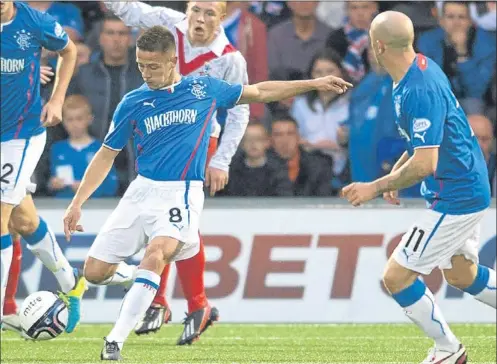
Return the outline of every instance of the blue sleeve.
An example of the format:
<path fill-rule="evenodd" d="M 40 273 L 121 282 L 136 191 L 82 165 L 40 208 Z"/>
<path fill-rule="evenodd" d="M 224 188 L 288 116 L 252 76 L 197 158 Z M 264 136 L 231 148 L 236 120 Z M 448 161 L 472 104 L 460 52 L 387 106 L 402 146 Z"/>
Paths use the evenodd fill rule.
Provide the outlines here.
<path fill-rule="evenodd" d="M 92 195 L 92 198 L 111 197 L 115 197 L 117 194 L 118 184 L 118 180 L 117 173 L 115 167 L 112 167 L 109 173 L 103 182 Z"/>
<path fill-rule="evenodd" d="M 114 150 L 119 151 L 123 149 L 127 144 L 132 135 L 131 112 L 126 104 L 126 97 L 118 105 L 114 113 L 113 118 L 110 125 L 108 133 L 105 138 L 103 144 L 107 147 Z"/>
<path fill-rule="evenodd" d="M 404 117 L 407 117 L 412 148 L 418 148 L 438 146 L 442 143 L 443 137 L 443 128 L 446 118 L 446 106 L 443 97 L 435 92 L 417 89 L 409 93 L 404 100 L 403 106 L 405 111 Z"/>
<path fill-rule="evenodd" d="M 57 52 L 63 50 L 67 45 L 69 41 L 69 37 L 60 24 L 50 15 L 45 13 L 42 18 L 41 25 L 41 38 L 40 42 L 43 47 L 51 51 Z"/>
<path fill-rule="evenodd" d="M 242 94 L 243 90 L 243 86 L 240 84 L 231 84 L 223 80 L 212 78 L 210 78 L 210 85 L 215 95 L 217 102 L 217 108 L 224 108 L 228 109 L 232 108 L 236 105 L 240 98 Z"/>

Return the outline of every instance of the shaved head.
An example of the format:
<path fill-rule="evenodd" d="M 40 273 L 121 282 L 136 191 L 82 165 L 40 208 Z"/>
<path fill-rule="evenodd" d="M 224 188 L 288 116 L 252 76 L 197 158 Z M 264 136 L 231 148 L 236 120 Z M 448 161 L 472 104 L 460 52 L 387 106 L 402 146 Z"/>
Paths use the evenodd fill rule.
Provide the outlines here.
<path fill-rule="evenodd" d="M 403 13 L 394 11 L 387 11 L 377 15 L 372 21 L 369 34 L 370 34 L 371 48 L 378 65 L 387 71 L 396 83 L 402 77 L 410 66 L 416 56 L 413 46 L 414 38 L 414 28 L 411 19 Z"/>
<path fill-rule="evenodd" d="M 414 29 L 413 24 L 410 18 L 401 12 L 389 11 L 381 13 L 375 17 L 371 25 L 370 34 L 372 42 L 381 42 L 385 46 L 391 48 L 404 49 L 412 46 L 414 39 Z"/>

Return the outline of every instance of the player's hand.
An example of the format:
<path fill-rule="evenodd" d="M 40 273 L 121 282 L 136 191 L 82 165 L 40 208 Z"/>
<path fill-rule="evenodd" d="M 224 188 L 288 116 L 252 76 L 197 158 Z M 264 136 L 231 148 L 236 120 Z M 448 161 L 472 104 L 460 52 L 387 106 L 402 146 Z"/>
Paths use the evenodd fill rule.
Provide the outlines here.
<path fill-rule="evenodd" d="M 378 194 L 375 186 L 371 183 L 353 183 L 343 188 L 341 192 L 341 196 L 346 199 L 354 206 L 358 206 L 375 198 Z"/>
<path fill-rule="evenodd" d="M 389 203 L 393 205 L 400 205 L 400 201 L 398 197 L 398 191 L 388 191 L 390 192 L 385 192 L 383 195 L 383 199 Z"/>
<path fill-rule="evenodd" d="M 54 72 L 53 72 L 51 67 L 49 66 L 41 66 L 40 69 L 40 80 L 42 85 L 45 85 L 51 82 L 51 77 L 55 76 L 54 75 Z"/>
<path fill-rule="evenodd" d="M 220 191 L 220 190 L 224 189 L 228 182 L 228 172 L 212 167 L 208 167 L 206 171 L 206 186 L 209 187 L 210 196 L 214 196 L 216 192 Z"/>
<path fill-rule="evenodd" d="M 64 188 L 65 187 L 65 183 L 63 179 L 56 177 L 52 177 L 49 182 L 49 188 L 53 190 L 59 190 Z"/>
<path fill-rule="evenodd" d="M 42 110 L 41 116 L 41 120 L 43 127 L 49 127 L 54 126 L 58 124 L 62 121 L 62 110 L 63 102 L 58 100 L 50 99 L 44 106 Z"/>
<path fill-rule="evenodd" d="M 64 215 L 63 221 L 64 227 L 64 233 L 67 241 L 69 242 L 71 238 L 71 235 L 77 231 L 82 233 L 84 230 L 82 225 L 77 225 L 81 217 L 81 208 L 71 204 L 67 209 Z"/>
<path fill-rule="evenodd" d="M 318 78 L 313 80 L 315 83 L 315 89 L 318 91 L 332 91 L 338 94 L 342 94 L 346 92 L 348 88 L 352 88 L 354 86 L 352 84 L 346 81 L 341 78 L 329 75 L 325 77 Z"/>

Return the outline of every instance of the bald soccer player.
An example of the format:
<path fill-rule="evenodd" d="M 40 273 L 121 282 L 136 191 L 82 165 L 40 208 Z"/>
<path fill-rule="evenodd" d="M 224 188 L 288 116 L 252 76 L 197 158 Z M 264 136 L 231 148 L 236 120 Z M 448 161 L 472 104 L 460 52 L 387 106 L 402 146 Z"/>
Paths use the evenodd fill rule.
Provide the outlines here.
<path fill-rule="evenodd" d="M 449 81 L 435 62 L 413 50 L 414 32 L 412 22 L 406 15 L 396 12 L 383 12 L 374 19 L 370 31 L 372 47 L 379 64 L 390 74 L 394 82 L 393 98 L 399 132 L 408 142 L 408 149 L 401 157 L 389 175 L 369 183 L 354 183 L 344 188 L 342 192 L 344 197 L 356 207 L 380 195 L 393 204 L 398 204 L 398 191 L 423 181 L 421 191 L 428 204 L 428 209 L 419 216 L 399 244 L 387 264 L 383 278 L 385 286 L 410 319 L 436 342 L 423 363 L 467 363 L 466 349 L 451 331 L 428 287 L 419 278 L 419 274 L 428 275 L 436 266 L 443 270 L 445 278 L 449 284 L 471 295 L 488 306 L 496 307 L 496 272 L 478 264 L 478 252 L 480 223 L 490 203 L 490 189 L 485 160 L 476 138 L 461 107 L 452 92 Z"/>

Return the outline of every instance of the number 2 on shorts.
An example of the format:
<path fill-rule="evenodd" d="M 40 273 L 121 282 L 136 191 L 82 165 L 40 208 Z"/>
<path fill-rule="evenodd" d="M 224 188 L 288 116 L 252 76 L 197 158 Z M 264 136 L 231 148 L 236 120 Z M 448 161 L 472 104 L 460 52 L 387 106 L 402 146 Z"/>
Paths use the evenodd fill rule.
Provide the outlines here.
<path fill-rule="evenodd" d="M 11 182 L 8 178 L 13 172 L 14 168 L 12 164 L 8 163 L 5 163 L 1 168 L 0 182 L 4 184 L 10 184 Z"/>

